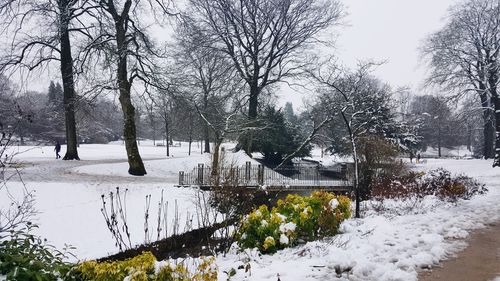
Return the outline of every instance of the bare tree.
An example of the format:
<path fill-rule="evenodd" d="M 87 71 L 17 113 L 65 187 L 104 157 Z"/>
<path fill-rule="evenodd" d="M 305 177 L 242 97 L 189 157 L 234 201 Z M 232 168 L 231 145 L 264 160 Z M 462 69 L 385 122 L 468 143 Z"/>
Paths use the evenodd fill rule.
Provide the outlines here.
<path fill-rule="evenodd" d="M 177 93 L 177 89 L 171 85 L 163 89 L 157 91 L 151 98 L 155 106 L 155 110 L 163 123 L 165 140 L 166 152 L 166 156 L 170 156 L 170 142 L 172 138 L 171 128 L 172 122 L 172 114 L 173 100 Z"/>
<path fill-rule="evenodd" d="M 248 116 L 250 120 L 257 118 L 259 98 L 265 87 L 295 76 L 299 73 L 305 63 L 305 50 L 317 42 L 317 35 L 339 21 L 342 15 L 340 2 L 333 0 L 263 0 L 259 1 L 249 0 L 190 0 L 193 20 L 198 29 L 203 31 L 209 40 L 210 45 L 228 56 L 241 77 L 248 86 Z"/>
<path fill-rule="evenodd" d="M 91 2 L 99 8 L 95 16 L 99 23 L 99 31 L 91 37 L 89 46 L 82 58 L 83 62 L 94 61 L 93 65 L 99 65 L 105 70 L 109 71 L 113 78 L 112 80 L 96 83 L 96 88 L 116 90 L 119 92 L 119 97 L 124 119 L 124 128 L 123 132 L 129 165 L 129 174 L 141 176 L 147 174 L 137 146 L 137 137 L 135 120 L 136 110 L 132 102 L 131 96 L 133 91 L 132 86 L 137 81 L 147 85 L 159 85 L 155 81 L 156 74 L 162 71 L 156 58 L 163 57 L 162 53 L 158 50 L 147 32 L 148 19 L 147 14 L 154 15 L 159 11 L 163 14 L 170 14 L 169 7 L 170 2 L 166 0 L 149 1 L 143 2 L 128 0 L 123 1 L 117 0 L 95 0 Z"/>
<path fill-rule="evenodd" d="M 371 62 L 365 63 L 360 63 L 357 69 L 352 71 L 338 66 L 331 60 L 320 65 L 311 75 L 318 85 L 319 101 L 323 112 L 329 112 L 323 122 L 337 123 L 331 118 L 338 116 L 343 126 L 342 134 L 335 132 L 337 139 L 335 145 L 342 145 L 342 139 L 348 139 L 349 148 L 354 164 L 354 181 L 353 186 L 356 203 L 355 216 L 359 217 L 360 190 L 359 181 L 359 166 L 360 154 L 358 150 L 358 145 L 362 138 L 369 136 L 379 136 L 402 147 L 408 136 L 401 133 L 401 129 L 397 124 L 392 109 L 391 99 L 392 91 L 388 85 L 371 76 L 374 67 L 380 64 Z"/>
<path fill-rule="evenodd" d="M 422 144 L 424 148 L 429 145 L 437 147 L 438 153 L 438 157 L 442 157 L 442 147 L 452 147 L 459 144 L 459 136 L 458 138 L 459 131 L 455 130 L 458 128 L 457 119 L 446 99 L 441 96 L 423 95 L 414 97 L 411 103 L 411 110 L 412 116 L 420 126 L 419 131 L 423 139 Z"/>
<path fill-rule="evenodd" d="M 141 103 L 144 108 L 146 112 L 146 116 L 148 120 L 149 125 L 151 129 L 151 136 L 153 139 L 153 146 L 157 145 L 156 144 L 157 122 L 158 117 L 155 108 L 155 103 L 151 98 L 146 95 L 141 95 L 140 98 Z"/>
<path fill-rule="evenodd" d="M 13 86 L 6 77 L 0 75 L 0 193 L 4 196 L 9 199 L 10 203 L 5 206 L 0 206 L 0 242 L 12 232 L 28 226 L 31 220 L 35 214 L 33 193 L 28 190 L 24 185 L 20 172 L 15 165 L 11 165 L 18 153 L 12 147 L 18 134 L 17 131 L 24 120 L 30 122 L 31 116 L 23 112 L 12 97 L 14 96 L 14 91 Z M 9 189 L 9 181 L 15 179 L 23 185 L 23 197 L 13 196 Z"/>
<path fill-rule="evenodd" d="M 87 0 L 80 1 L 68 0 L 47 0 L 39 1 L 29 0 L 25 1 L 3 0 L 0 4 L 0 15 L 5 18 L 2 22 L 4 26 L 3 31 L 11 35 L 11 47 L 8 54 L 4 54 L 3 58 L 0 62 L 0 72 L 17 71 L 23 69 L 30 71 L 46 67 L 52 62 L 56 61 L 60 62 L 60 71 L 63 83 L 67 151 L 62 160 L 79 160 L 77 149 L 77 139 L 75 113 L 75 105 L 76 99 L 71 38 L 72 34 L 88 35 L 88 27 L 83 24 L 80 18 L 84 16 L 94 8 Z"/>
<path fill-rule="evenodd" d="M 233 96 L 235 89 L 241 87 L 241 81 L 230 60 L 225 54 L 213 48 L 213 45 L 209 45 L 205 34 L 198 30 L 187 21 L 176 30 L 176 36 L 177 42 L 175 46 L 177 50 L 176 59 L 177 66 L 181 68 L 177 74 L 183 76 L 184 92 L 188 93 L 189 99 L 194 102 L 202 114 L 208 118 L 214 112 L 221 109 L 213 107 L 221 106 L 220 102 Z M 204 152 L 210 153 L 210 128 L 208 123 L 203 122 L 204 126 L 203 134 L 204 142 Z M 206 42 L 205 45 L 199 45 L 202 41 Z"/>
<path fill-rule="evenodd" d="M 499 65 L 498 61 L 500 50 L 500 2 L 496 0 L 470 0 L 453 7 L 450 14 L 450 20 L 441 30 L 431 35 L 423 47 L 422 53 L 429 58 L 429 64 L 432 70 L 428 80 L 429 84 L 439 85 L 448 90 L 458 92 L 458 97 L 468 93 L 478 94 L 483 111 L 484 129 L 484 148 L 483 157 L 488 158 L 494 158 L 493 166 L 500 166 L 500 103 L 497 88 L 499 81 Z M 492 152 L 495 137 L 496 130 L 496 152 Z"/>

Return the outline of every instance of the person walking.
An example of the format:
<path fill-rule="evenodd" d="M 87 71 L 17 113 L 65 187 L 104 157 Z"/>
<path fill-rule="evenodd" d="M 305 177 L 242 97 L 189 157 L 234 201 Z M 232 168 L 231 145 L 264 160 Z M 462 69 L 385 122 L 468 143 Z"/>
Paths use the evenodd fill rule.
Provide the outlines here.
<path fill-rule="evenodd" d="M 420 162 L 421 157 L 420 153 L 418 153 L 416 159 L 416 163 L 419 164 Z"/>
<path fill-rule="evenodd" d="M 62 158 L 61 157 L 59 154 L 59 153 L 61 150 L 61 146 L 58 140 L 56 140 L 56 142 L 54 150 L 56 153 L 56 159 Z"/>

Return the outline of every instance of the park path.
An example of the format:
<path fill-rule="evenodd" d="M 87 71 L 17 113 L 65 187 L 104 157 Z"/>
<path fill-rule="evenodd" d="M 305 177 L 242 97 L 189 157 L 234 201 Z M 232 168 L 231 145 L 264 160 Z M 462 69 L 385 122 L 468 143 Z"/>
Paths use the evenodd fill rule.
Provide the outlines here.
<path fill-rule="evenodd" d="M 423 281 L 491 281 L 500 276 L 500 220 L 494 223 L 488 224 L 486 228 L 477 230 L 471 234 L 468 240 L 468 246 L 455 257 L 442 262 L 439 267 L 432 269 L 432 271 L 424 271 L 419 274 L 418 280 Z"/>
<path fill-rule="evenodd" d="M 21 173 L 21 177 L 17 176 L 10 177 L 10 181 L 17 181 L 21 180 L 25 182 L 76 182 L 99 183 L 109 182 L 114 183 L 156 183 L 175 182 L 178 180 L 177 175 L 166 175 L 163 177 L 154 177 L 150 176 L 138 177 L 126 177 L 114 175 L 97 175 L 81 173 L 77 173 L 71 170 L 77 167 L 91 165 L 105 164 L 126 163 L 127 159 L 114 159 L 106 160 L 91 160 L 69 161 L 56 160 L 38 161 L 33 162 L 27 161 L 21 161 L 22 165 L 18 168 Z M 143 162 L 161 160 L 166 158 L 145 158 Z M 5 172 L 10 174 L 14 173 L 14 169 L 9 169 Z"/>

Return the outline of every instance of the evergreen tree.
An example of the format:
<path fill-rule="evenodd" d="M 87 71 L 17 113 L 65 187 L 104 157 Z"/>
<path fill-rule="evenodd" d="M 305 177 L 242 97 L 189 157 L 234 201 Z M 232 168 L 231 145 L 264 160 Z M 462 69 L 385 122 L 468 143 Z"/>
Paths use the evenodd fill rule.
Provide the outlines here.
<path fill-rule="evenodd" d="M 261 152 L 266 162 L 273 165 L 279 164 L 289 154 L 293 153 L 301 144 L 301 138 L 298 128 L 285 121 L 286 120 L 284 112 L 269 106 L 263 110 L 262 115 L 261 126 L 266 128 L 255 135 L 253 151 L 256 152 Z M 306 145 L 295 157 L 301 157 L 308 156 L 310 153 L 311 147 Z"/>
<path fill-rule="evenodd" d="M 284 116 L 286 120 L 286 121 L 293 125 L 298 125 L 298 117 L 294 112 L 293 106 L 291 102 L 287 102 L 284 107 Z"/>
<path fill-rule="evenodd" d="M 63 96 L 63 91 L 62 87 L 60 83 L 55 83 L 51 81 L 49 86 L 48 93 L 48 104 L 46 104 L 53 107 L 58 111 L 64 111 Z"/>

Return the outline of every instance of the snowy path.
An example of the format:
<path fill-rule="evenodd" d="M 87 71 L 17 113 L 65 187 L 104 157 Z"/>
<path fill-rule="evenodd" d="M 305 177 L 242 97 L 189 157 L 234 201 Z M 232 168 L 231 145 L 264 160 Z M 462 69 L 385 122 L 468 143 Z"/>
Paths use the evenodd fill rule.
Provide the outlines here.
<path fill-rule="evenodd" d="M 22 180 L 29 182 L 93 182 L 97 183 L 108 182 L 118 183 L 131 182 L 176 182 L 175 177 L 166 175 L 165 177 L 155 177 L 151 176 L 137 177 L 132 176 L 128 177 L 118 176 L 111 174 L 96 174 L 79 172 L 79 168 L 92 167 L 92 169 L 99 169 L 100 165 L 109 166 L 109 164 L 114 164 L 120 166 L 126 174 L 128 168 L 126 159 L 112 159 L 110 160 L 89 160 L 71 161 L 53 160 L 30 162 L 24 161 L 20 162 L 22 166 L 20 170 Z M 146 166 L 151 161 L 155 161 L 150 159 L 145 159 Z M 12 181 L 19 181 L 19 177 L 12 177 Z"/>
<path fill-rule="evenodd" d="M 487 228 L 475 231 L 468 240 L 468 245 L 466 249 L 459 253 L 457 257 L 443 262 L 442 264 L 431 271 L 422 272 L 419 276 L 419 281 L 445 281 L 449 280 L 460 281 L 481 280 L 488 281 L 493 280 L 496 276 L 500 276 L 500 220 L 494 224 L 487 225 Z"/>
<path fill-rule="evenodd" d="M 457 280 L 455 281 L 481 280 L 490 281 L 497 276 L 500 281 L 500 222 L 499 213 L 488 220 L 492 221 L 486 225 L 486 228 L 473 231 L 470 238 L 466 240 L 467 246 L 463 251 L 458 253 L 456 257 L 446 260 L 435 269 L 429 272 L 424 272 L 420 274 L 419 279 L 423 281 L 440 280 Z M 463 162 L 455 162 L 456 165 L 451 167 L 452 170 L 467 174 L 472 175 L 487 185 L 490 190 L 490 196 L 493 197 L 500 192 L 500 172 L 497 168 L 485 167 L 482 165 L 471 168 L 467 160 Z M 485 170 L 479 171 L 483 166 Z M 435 162 L 430 165 L 436 165 Z"/>

